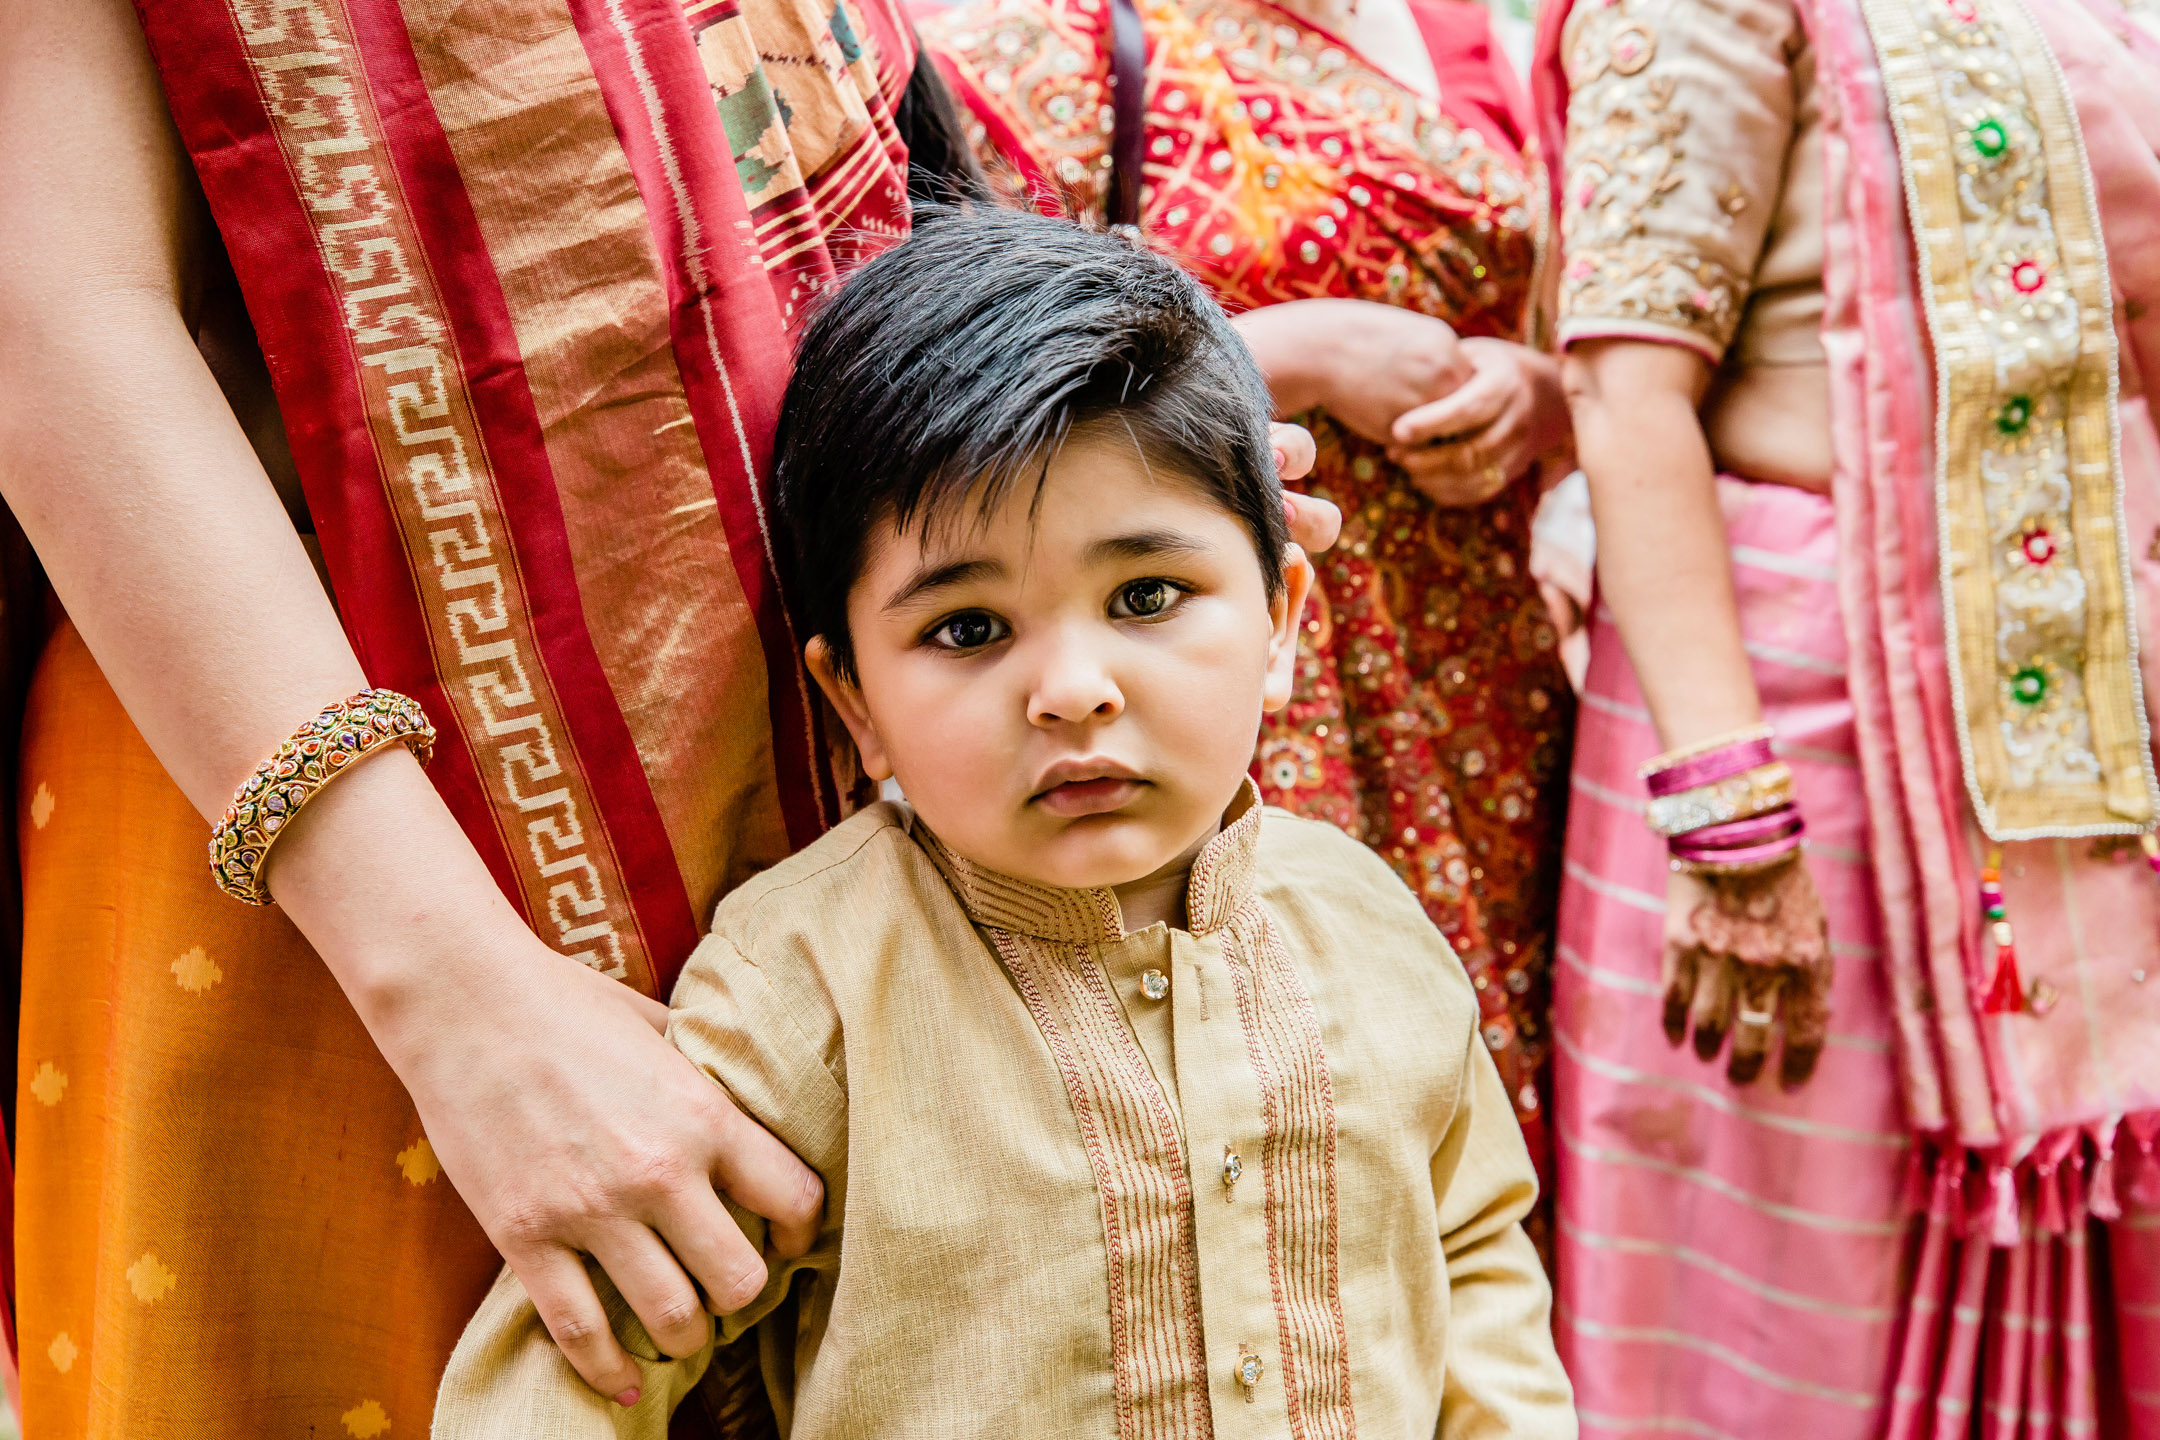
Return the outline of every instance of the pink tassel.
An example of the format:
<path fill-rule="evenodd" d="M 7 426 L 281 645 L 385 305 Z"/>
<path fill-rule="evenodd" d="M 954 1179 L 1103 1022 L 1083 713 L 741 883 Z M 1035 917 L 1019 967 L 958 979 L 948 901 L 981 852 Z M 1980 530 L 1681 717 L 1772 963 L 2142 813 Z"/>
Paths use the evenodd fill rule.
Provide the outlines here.
<path fill-rule="evenodd" d="M 1916 1145 L 1909 1151 L 1903 1186 L 1903 1211 L 1910 1216 L 1931 1210 L 1931 1189 L 1928 1174 L 1927 1146 Z M 1942 1189 L 1941 1176 L 1948 1166 L 1948 1157 L 1937 1154 L 1936 1158 L 1937 1178 L 1933 1189 L 1938 1192 Z"/>
<path fill-rule="evenodd" d="M 2014 1248 L 2021 1240 L 2020 1207 L 2014 1170 L 2006 1165 L 1998 1165 L 1990 1172 L 1990 1243 L 1997 1248 Z"/>
<path fill-rule="evenodd" d="M 2088 1197 L 2088 1207 L 2091 1215 L 2103 1221 L 2115 1221 L 2121 1217 L 2121 1209 L 2115 1186 L 2115 1156 L 2111 1147 L 2099 1155 L 2093 1165 Z"/>
<path fill-rule="evenodd" d="M 2070 1155 L 2069 1163 L 2054 1172 L 2054 1177 L 2041 1181 L 2049 1190 L 2043 1198 L 2054 1210 L 2054 1217 L 2048 1224 L 2049 1235 L 2069 1235 L 2070 1228 L 2084 1222 L 2084 1173 L 2084 1155 Z"/>
<path fill-rule="evenodd" d="M 2049 1235 L 2062 1235 L 2067 1228 L 2063 1189 L 2064 1172 L 2052 1163 L 2036 1167 L 2037 1214 L 2036 1222 L 2040 1230 Z"/>
<path fill-rule="evenodd" d="M 2143 1206 L 2160 1206 L 2160 1165 L 2154 1161 L 2152 1141 L 2140 1136 L 2137 1142 L 2139 1163 L 2137 1176 L 2131 1187 L 2131 1197 Z"/>

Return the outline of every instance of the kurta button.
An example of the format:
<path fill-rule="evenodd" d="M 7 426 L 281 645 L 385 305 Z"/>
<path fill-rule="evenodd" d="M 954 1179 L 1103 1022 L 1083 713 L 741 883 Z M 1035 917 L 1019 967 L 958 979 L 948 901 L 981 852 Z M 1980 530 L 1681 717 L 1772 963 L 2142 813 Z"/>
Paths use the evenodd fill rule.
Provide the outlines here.
<path fill-rule="evenodd" d="M 1166 997 L 1170 988 L 1170 978 L 1159 969 L 1148 969 L 1141 974 L 1140 981 L 1142 993 L 1150 1000 L 1159 1001 Z"/>
<path fill-rule="evenodd" d="M 1259 1356 L 1242 1348 L 1235 1376 L 1245 1388 L 1247 1402 L 1252 1404 L 1255 1398 L 1254 1392 L 1264 1373 L 1264 1363 Z"/>
<path fill-rule="evenodd" d="M 1242 1175 L 1243 1169 L 1241 1157 L 1234 1148 L 1226 1146 L 1222 1168 L 1222 1176 L 1227 1198 L 1230 1191 Z"/>

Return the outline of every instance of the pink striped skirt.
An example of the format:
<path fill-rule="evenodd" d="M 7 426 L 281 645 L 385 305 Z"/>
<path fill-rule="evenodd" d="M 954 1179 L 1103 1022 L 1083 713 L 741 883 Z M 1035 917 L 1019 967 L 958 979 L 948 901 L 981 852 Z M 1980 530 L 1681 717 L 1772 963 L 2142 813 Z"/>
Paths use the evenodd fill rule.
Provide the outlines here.
<path fill-rule="evenodd" d="M 1587 1436 L 1842 1440 L 1968 1436 L 1997 1438 L 2159 1433 L 2160 1212 L 2128 1203 L 2121 1223 L 1995 1251 L 1967 1226 L 1953 1187 L 1931 1193 L 1903 1115 L 1836 587 L 1837 540 L 1830 500 L 1800 490 L 1721 479 L 1742 628 L 1767 717 L 1776 727 L 1811 829 L 1808 862 L 1826 902 L 1836 968 L 1830 1038 L 1812 1083 L 1790 1095 L 1768 1078 L 1743 1088 L 1662 1037 L 1659 974 L 1666 870 L 1663 846 L 1644 828 L 1638 767 L 1660 748 L 1610 613 L 1596 610 L 1576 742 L 1554 988 L 1558 1332 Z M 2113 1265 L 2092 1264 L 2095 1245 L 2111 1252 Z"/>

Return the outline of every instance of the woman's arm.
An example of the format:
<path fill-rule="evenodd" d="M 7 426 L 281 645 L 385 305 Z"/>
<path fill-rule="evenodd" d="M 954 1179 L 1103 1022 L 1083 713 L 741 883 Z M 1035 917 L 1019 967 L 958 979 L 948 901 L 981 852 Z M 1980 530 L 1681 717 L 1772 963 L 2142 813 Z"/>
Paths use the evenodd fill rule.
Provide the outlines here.
<path fill-rule="evenodd" d="M 1571 346 L 1564 366 L 1578 453 L 1588 477 L 1598 541 L 1598 592 L 1613 614 L 1662 744 L 1676 749 L 1759 723 L 1762 711 L 1740 625 L 1715 474 L 1696 408 L 1711 376 L 1708 362 L 1690 348 L 1661 343 L 1604 338 Z M 1754 1080 L 1767 1056 L 1771 1025 L 1757 1017 L 1782 1014 L 1782 1078 L 1790 1086 L 1808 1079 L 1823 1041 L 1830 967 L 1822 905 L 1804 863 L 1797 859 L 1757 875 L 1713 878 L 1674 872 L 1669 880 L 1665 926 L 1665 1030 L 1676 1045 L 1692 1027 L 1698 1056 L 1715 1058 L 1729 1028 L 1734 1037 L 1728 1073 L 1740 1084 Z"/>
<path fill-rule="evenodd" d="M 1663 745 L 1674 749 L 1761 721 L 1761 711 L 1738 620 L 1726 533 L 1713 468 L 1696 409 L 1711 376 L 1708 362 L 1689 348 L 1653 342 L 1602 339 L 1572 346 L 1565 363 L 1565 382 L 1574 420 L 1577 452 L 1589 481 L 1596 534 L 1600 593 L 1614 616 Z"/>
<path fill-rule="evenodd" d="M 130 8 L 121 0 L 27 0 L 13 8 L 0 60 L 0 437 L 0 484 L 106 676 L 163 765 L 205 817 L 221 814 L 235 786 L 303 720 L 367 683 L 285 511 L 194 345 L 188 313 L 205 218 Z M 721 1310 L 756 1295 L 765 1269 L 719 1202 L 713 1183 L 774 1221 L 778 1249 L 808 1245 L 822 1198 L 815 1178 L 661 1039 L 662 1008 L 546 948 L 519 920 L 413 759 L 398 750 L 363 765 L 321 794 L 279 847 L 269 880 L 280 904 L 321 955 L 411 1095 L 452 1182 L 533 1294 L 580 1373 L 607 1395 L 636 1387 L 638 1372 L 614 1341 L 577 1252 L 597 1257 L 662 1344 L 694 1351 L 707 1332 L 693 1278 Z"/>

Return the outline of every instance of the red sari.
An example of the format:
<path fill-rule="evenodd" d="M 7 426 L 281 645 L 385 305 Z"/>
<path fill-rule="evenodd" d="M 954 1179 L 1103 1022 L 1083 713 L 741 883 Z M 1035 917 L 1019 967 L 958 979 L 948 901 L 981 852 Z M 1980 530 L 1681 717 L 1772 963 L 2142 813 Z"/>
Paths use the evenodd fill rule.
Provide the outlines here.
<path fill-rule="evenodd" d="M 1346 529 L 1321 566 L 1293 703 L 1264 728 L 1254 769 L 1269 802 L 1339 825 L 1390 860 L 1456 948 L 1483 998 L 1486 1036 L 1544 1176 L 1546 1011 L 1572 702 L 1552 626 L 1527 567 L 1534 488 L 1521 482 L 1482 507 L 1442 510 L 1423 497 L 1379 448 L 1317 411 L 1302 418 L 1319 442 L 1310 490 L 1342 506 Z M 1458 0 L 1415 0 L 1443 97 L 1437 107 L 1363 61 L 1344 43 L 1267 0 L 1142 0 L 1148 46 L 1143 232 L 1237 310 L 1309 297 L 1350 297 L 1408 307 L 1443 319 L 1464 335 L 1524 338 L 1543 215 L 1543 190 L 1513 79 L 1491 45 L 1484 10 Z M 1109 172 L 1108 0 L 976 0 L 924 19 L 921 36 L 970 110 L 986 163 L 1013 192 L 1046 213 L 1101 216 Z"/>

